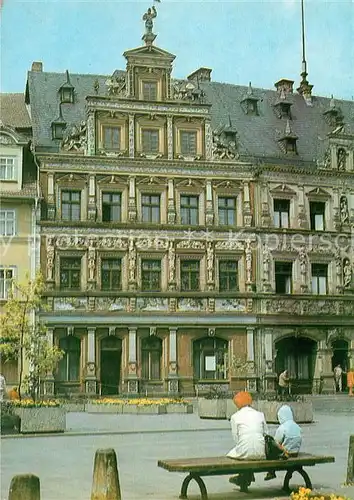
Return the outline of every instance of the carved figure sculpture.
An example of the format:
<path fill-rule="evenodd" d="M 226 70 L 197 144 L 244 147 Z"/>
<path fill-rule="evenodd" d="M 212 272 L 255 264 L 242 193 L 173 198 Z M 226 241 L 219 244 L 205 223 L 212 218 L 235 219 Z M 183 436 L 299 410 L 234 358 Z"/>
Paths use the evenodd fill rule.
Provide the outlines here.
<path fill-rule="evenodd" d="M 148 11 L 144 14 L 142 19 L 145 21 L 146 34 L 152 34 L 153 26 L 153 19 L 157 17 L 157 12 L 154 6 L 153 7 L 148 9 Z"/>
<path fill-rule="evenodd" d="M 341 224 L 348 224 L 349 222 L 349 214 L 347 197 L 345 196 L 341 196 L 340 201 L 340 216 Z"/>
<path fill-rule="evenodd" d="M 88 257 L 88 265 L 89 275 L 88 277 L 89 281 L 94 281 L 95 279 L 96 257 L 96 253 L 94 245 L 94 240 L 90 238 L 89 242 Z"/>
<path fill-rule="evenodd" d="M 345 258 L 343 262 L 343 284 L 344 288 L 348 288 L 351 286 L 352 278 L 352 267 L 349 258 Z"/>
<path fill-rule="evenodd" d="M 135 280 L 136 260 L 136 251 L 133 238 L 132 240 L 131 238 L 129 241 L 129 281 L 134 282 Z"/>
<path fill-rule="evenodd" d="M 337 162 L 338 170 L 343 171 L 347 170 L 346 169 L 346 152 L 344 148 L 340 148 L 337 152 Z"/>
<path fill-rule="evenodd" d="M 207 247 L 207 268 L 208 282 L 212 282 L 213 280 L 214 259 L 214 252 L 212 242 L 208 242 Z"/>
<path fill-rule="evenodd" d="M 168 255 L 169 265 L 169 282 L 171 282 L 171 283 L 175 281 L 175 255 L 174 242 L 170 240 L 169 245 Z"/>
<path fill-rule="evenodd" d="M 300 269 L 301 275 L 305 276 L 306 275 L 307 267 L 307 256 L 306 252 L 305 247 L 301 246 L 299 250 L 299 255 Z"/>
<path fill-rule="evenodd" d="M 325 153 L 324 158 L 324 165 L 326 169 L 330 169 L 331 167 L 331 152 L 329 148 L 328 148 Z"/>
<path fill-rule="evenodd" d="M 87 126 L 85 121 L 81 121 L 79 126 L 73 125 L 70 130 L 64 138 L 61 144 L 62 149 L 68 151 L 81 152 L 85 151 L 87 144 Z"/>
<path fill-rule="evenodd" d="M 263 252 L 262 250 L 263 258 L 263 273 L 264 279 L 265 281 L 269 281 L 269 267 L 270 259 L 269 250 L 267 244 L 263 244 Z"/>
<path fill-rule="evenodd" d="M 249 283 L 253 282 L 252 281 L 252 254 L 251 241 L 247 239 L 246 244 L 245 250 L 246 266 L 246 281 Z"/>
<path fill-rule="evenodd" d="M 55 241 L 54 237 L 50 236 L 47 239 L 47 245 L 46 243 L 47 253 L 47 279 L 48 281 L 52 281 L 54 279 L 53 276 L 54 265 L 55 251 L 54 245 Z"/>

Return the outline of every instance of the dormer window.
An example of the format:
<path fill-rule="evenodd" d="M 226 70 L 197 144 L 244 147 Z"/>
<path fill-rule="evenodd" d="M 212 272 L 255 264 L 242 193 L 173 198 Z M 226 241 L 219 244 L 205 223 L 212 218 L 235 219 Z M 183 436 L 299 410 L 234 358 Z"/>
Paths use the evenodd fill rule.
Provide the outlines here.
<path fill-rule="evenodd" d="M 244 110 L 247 115 L 258 115 L 258 101 L 259 99 L 253 94 L 253 90 L 250 81 L 247 93 L 244 97 L 241 102 L 241 104 Z"/>
<path fill-rule="evenodd" d="M 66 72 L 66 77 L 67 79 L 65 83 L 59 88 L 60 100 L 61 103 L 73 103 L 74 101 L 74 88 L 71 83 L 68 70 Z"/>
<path fill-rule="evenodd" d="M 157 99 L 157 82 L 155 81 L 144 81 L 142 82 L 143 90 L 143 99 L 149 101 L 156 101 Z"/>
<path fill-rule="evenodd" d="M 51 125 L 52 129 L 52 137 L 53 139 L 62 140 L 64 136 L 64 132 L 66 128 L 66 122 L 53 121 Z"/>
<path fill-rule="evenodd" d="M 297 153 L 296 140 L 297 139 L 291 138 L 287 138 L 285 142 L 286 153 Z"/>
<path fill-rule="evenodd" d="M 329 107 L 323 114 L 328 124 L 333 127 L 340 125 L 343 121 L 343 116 L 341 111 L 337 106 L 333 97 L 333 95 L 331 98 Z"/>
<path fill-rule="evenodd" d="M 288 119 L 286 125 L 285 129 L 284 134 L 278 141 L 281 147 L 285 154 L 297 154 L 297 142 L 298 137 L 293 133 L 291 129 L 289 120 Z"/>

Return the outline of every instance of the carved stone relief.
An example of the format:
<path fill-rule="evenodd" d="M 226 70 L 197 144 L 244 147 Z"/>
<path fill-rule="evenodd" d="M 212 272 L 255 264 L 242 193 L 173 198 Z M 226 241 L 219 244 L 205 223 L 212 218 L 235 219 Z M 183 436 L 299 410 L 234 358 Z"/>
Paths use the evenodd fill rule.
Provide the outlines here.
<path fill-rule="evenodd" d="M 216 299 L 215 302 L 215 310 L 217 311 L 221 311 L 246 312 L 246 300 L 244 299 L 237 299 L 231 298 L 233 299 Z"/>
<path fill-rule="evenodd" d="M 347 197 L 343 195 L 340 199 L 340 221 L 342 225 L 348 225 L 349 223 L 349 217 L 348 202 Z"/>
<path fill-rule="evenodd" d="M 168 299 L 166 298 L 152 297 L 144 298 L 139 298 L 137 299 L 137 303 L 136 305 L 138 310 L 147 311 L 168 311 Z"/>
<path fill-rule="evenodd" d="M 352 283 L 352 267 L 349 258 L 345 258 L 343 261 L 343 284 L 344 288 L 350 288 Z"/>
<path fill-rule="evenodd" d="M 61 143 L 61 150 L 76 153 L 85 153 L 87 149 L 87 126 L 85 121 L 81 121 L 80 125 L 73 125 L 65 135 Z"/>
<path fill-rule="evenodd" d="M 123 297 L 118 298 L 102 297 L 97 297 L 96 300 L 95 306 L 96 310 L 103 311 L 125 311 L 127 308 L 128 299 Z"/>
<path fill-rule="evenodd" d="M 206 299 L 192 298 L 185 298 L 181 299 L 178 299 L 178 310 L 183 311 L 205 311 L 207 306 Z"/>
<path fill-rule="evenodd" d="M 178 243 L 177 244 L 177 249 L 205 250 L 205 243 L 201 241 L 193 240 L 183 240 Z"/>

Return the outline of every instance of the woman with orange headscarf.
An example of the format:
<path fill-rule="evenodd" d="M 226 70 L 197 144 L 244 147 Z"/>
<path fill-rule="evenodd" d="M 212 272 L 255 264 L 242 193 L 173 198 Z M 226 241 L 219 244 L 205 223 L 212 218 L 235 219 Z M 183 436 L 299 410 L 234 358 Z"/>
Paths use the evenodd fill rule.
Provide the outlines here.
<path fill-rule="evenodd" d="M 242 391 L 235 394 L 233 400 L 239 411 L 233 414 L 230 420 L 231 424 L 232 435 L 235 442 L 235 446 L 227 455 L 228 457 L 242 460 L 254 460 L 265 459 L 265 441 L 264 436 L 268 433 L 264 414 L 251 407 L 252 401 L 252 397 L 250 393 Z M 246 472 L 230 478 L 230 482 L 237 485 L 242 486 L 246 484 L 249 485 L 255 480 L 253 473 Z"/>
<path fill-rule="evenodd" d="M 354 368 L 351 369 L 347 371 L 347 384 L 349 391 L 349 396 L 354 396 L 353 392 L 354 382 Z"/>

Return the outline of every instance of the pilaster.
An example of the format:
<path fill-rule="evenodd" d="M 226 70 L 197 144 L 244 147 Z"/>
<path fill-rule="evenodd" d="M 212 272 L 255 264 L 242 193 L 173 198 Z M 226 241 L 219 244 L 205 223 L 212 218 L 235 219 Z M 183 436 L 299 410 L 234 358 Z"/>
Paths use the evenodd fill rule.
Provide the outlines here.
<path fill-rule="evenodd" d="M 174 148 L 173 141 L 173 119 L 172 115 L 168 115 L 167 118 L 167 146 L 168 160 L 172 160 L 173 158 L 173 152 Z"/>
<path fill-rule="evenodd" d="M 138 388 L 137 365 L 137 327 L 129 327 L 128 332 L 128 393 L 138 393 Z"/>
<path fill-rule="evenodd" d="M 174 193 L 174 180 L 172 179 L 168 179 L 168 208 L 167 206 L 168 214 L 168 224 L 175 224 L 176 220 L 175 200 Z"/>
<path fill-rule="evenodd" d="M 46 376 L 43 383 L 43 391 L 44 395 L 49 396 L 53 396 L 55 392 L 55 384 L 54 377 L 52 372 L 47 372 Z M 47 341 L 49 346 L 52 347 L 54 344 L 54 328 L 47 327 L 46 336 Z"/>
<path fill-rule="evenodd" d="M 96 220 L 96 185 L 95 176 L 90 174 L 89 179 L 89 186 L 88 207 L 88 218 L 91 222 Z"/>
<path fill-rule="evenodd" d="M 136 197 L 135 177 L 130 177 L 129 180 L 129 190 L 128 211 L 128 218 L 129 222 L 135 222 L 137 218 Z"/>
<path fill-rule="evenodd" d="M 206 160 L 212 160 L 213 154 L 212 150 L 213 146 L 213 141 L 211 125 L 211 121 L 209 120 L 205 120 L 204 130 L 205 134 L 205 156 Z"/>
<path fill-rule="evenodd" d="M 54 190 L 54 173 L 49 172 L 47 175 L 47 218 L 50 220 L 54 220 L 56 215 L 55 197 Z"/>
<path fill-rule="evenodd" d="M 243 186 L 243 219 L 244 227 L 251 227 L 252 223 L 252 216 L 250 198 L 250 190 L 249 183 L 245 182 Z"/>
<path fill-rule="evenodd" d="M 168 392 L 174 394 L 178 393 L 179 387 L 178 377 L 177 354 L 177 328 L 172 328 L 172 326 L 169 330 L 169 362 L 168 385 Z"/>
<path fill-rule="evenodd" d="M 95 118 L 95 113 L 93 110 L 89 110 L 87 117 L 87 155 L 90 156 L 95 156 L 96 142 Z"/>
<path fill-rule="evenodd" d="M 276 374 L 274 371 L 273 345 L 273 332 L 269 329 L 264 330 L 264 346 L 265 364 L 264 387 L 264 391 L 267 393 L 274 393 L 276 390 Z"/>
<path fill-rule="evenodd" d="M 129 156 L 130 158 L 134 158 L 135 154 L 135 118 L 134 114 L 129 114 Z"/>
<path fill-rule="evenodd" d="M 255 372 L 255 360 L 254 337 L 254 328 L 249 326 L 246 330 L 247 334 L 247 382 L 246 380 L 247 387 L 248 392 L 257 392 L 257 376 Z"/>
<path fill-rule="evenodd" d="M 214 221 L 213 199 L 212 192 L 212 184 L 211 180 L 207 180 L 206 185 L 206 225 L 209 226 L 213 225 Z"/>
<path fill-rule="evenodd" d="M 86 366 L 85 389 L 87 394 L 96 394 L 97 392 L 96 364 L 96 327 L 87 327 L 87 362 Z"/>

